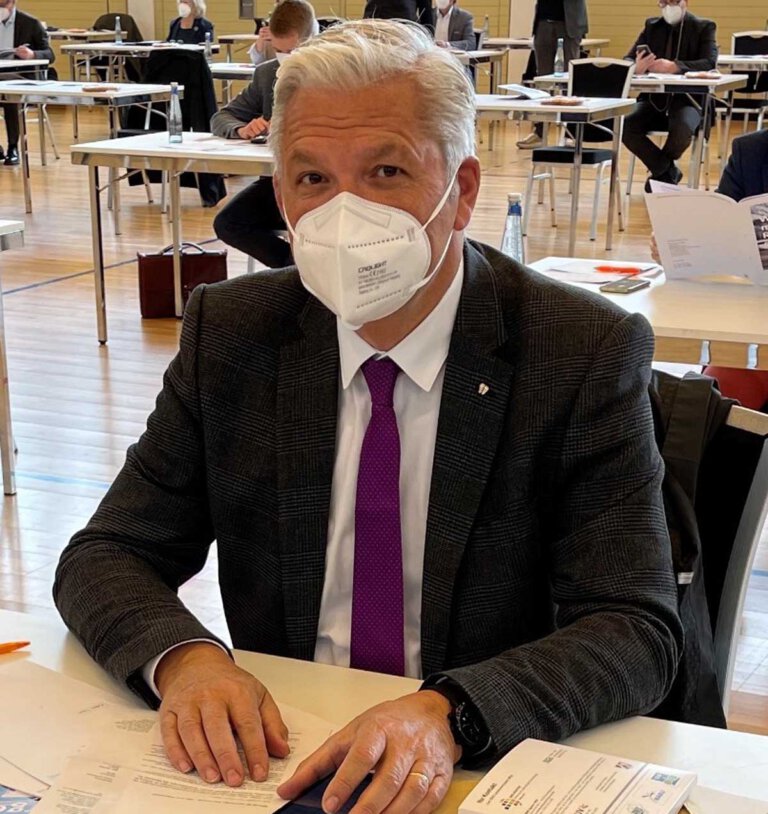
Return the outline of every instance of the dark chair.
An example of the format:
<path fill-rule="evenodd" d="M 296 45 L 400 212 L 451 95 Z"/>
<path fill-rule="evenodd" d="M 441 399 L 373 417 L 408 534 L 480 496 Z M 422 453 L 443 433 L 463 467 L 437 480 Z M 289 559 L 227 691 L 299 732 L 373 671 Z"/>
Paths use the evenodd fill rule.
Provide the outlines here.
<path fill-rule="evenodd" d="M 124 42 L 142 42 L 143 38 L 140 30 L 134 18 L 129 13 L 107 13 L 99 16 L 92 25 L 93 30 L 114 30 L 116 25 L 116 18 L 120 17 L 121 30 L 125 32 Z M 140 61 L 133 57 L 128 57 L 124 64 L 125 80 L 139 83 L 142 71 Z M 95 69 L 102 81 L 108 78 L 107 74 L 109 65 L 109 59 L 100 57 L 90 60 L 91 67 Z"/>
<path fill-rule="evenodd" d="M 203 52 L 177 48 L 165 48 L 152 53 L 147 60 L 143 79 L 146 83 L 167 85 L 175 81 L 184 88 L 181 104 L 184 131 L 206 132 L 210 131 L 210 120 L 217 109 L 211 73 Z M 129 108 L 120 136 L 132 136 L 147 132 L 157 132 L 167 130 L 167 112 L 151 106 L 134 105 Z M 222 175 L 206 173 L 184 173 L 181 177 L 181 186 L 198 188 L 204 206 L 213 206 L 227 194 Z M 146 174 L 151 182 L 161 182 L 161 173 L 152 171 Z M 132 175 L 128 180 L 131 185 L 142 183 L 141 175 Z"/>
<path fill-rule="evenodd" d="M 582 97 L 627 98 L 635 66 L 633 62 L 604 58 L 572 60 L 569 65 L 568 94 Z M 552 226 L 556 226 L 556 207 L 554 177 L 554 166 L 573 166 L 575 159 L 575 147 L 565 145 L 540 147 L 532 150 L 532 165 L 526 189 L 523 226 L 523 233 L 527 234 L 527 229 L 534 182 L 549 179 Z M 596 176 L 590 239 L 596 240 L 597 214 L 604 171 L 612 163 L 612 148 L 585 148 L 582 152 L 582 166 L 596 168 Z M 617 128 L 619 144 L 621 144 L 621 129 L 623 125 L 623 116 L 605 123 L 584 125 L 584 142 L 593 143 L 612 142 Z M 619 227 L 623 231 L 623 213 L 617 177 L 616 191 Z M 571 194 L 578 195 L 580 189 L 571 189 Z"/>

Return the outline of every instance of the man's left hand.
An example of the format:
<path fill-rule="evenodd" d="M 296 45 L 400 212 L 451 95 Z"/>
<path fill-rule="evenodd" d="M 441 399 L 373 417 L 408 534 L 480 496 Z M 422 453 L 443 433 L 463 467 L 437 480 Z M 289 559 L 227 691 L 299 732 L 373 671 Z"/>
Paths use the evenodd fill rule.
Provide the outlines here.
<path fill-rule="evenodd" d="M 451 44 L 445 41 L 435 41 L 435 43 L 438 47 L 445 48 L 449 48 Z"/>
<path fill-rule="evenodd" d="M 375 769 L 374 779 L 349 814 L 428 814 L 440 804 L 450 786 L 454 765 L 461 756 L 461 749 L 455 743 L 449 724 L 450 702 L 438 692 L 426 690 L 374 706 L 331 737 L 314 753 L 300 764 L 293 776 L 277 789 L 283 799 L 294 799 L 314 783 L 335 772 L 335 776 L 325 792 L 322 803 L 325 814 L 335 814 L 369 773 Z"/>
<path fill-rule="evenodd" d="M 21 45 L 14 49 L 14 53 L 17 58 L 24 60 L 34 59 L 34 51 L 25 45 Z"/>
<path fill-rule="evenodd" d="M 658 73 L 664 73 L 673 74 L 680 73 L 680 70 L 675 61 L 664 59 L 656 59 L 651 65 L 649 69 L 651 72 Z"/>

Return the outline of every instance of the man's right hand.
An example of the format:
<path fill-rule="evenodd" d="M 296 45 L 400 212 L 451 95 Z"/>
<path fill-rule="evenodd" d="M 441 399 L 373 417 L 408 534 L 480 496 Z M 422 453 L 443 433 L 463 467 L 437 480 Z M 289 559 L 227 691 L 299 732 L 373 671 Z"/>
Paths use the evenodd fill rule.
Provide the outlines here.
<path fill-rule="evenodd" d="M 637 53 L 635 61 L 636 66 L 635 75 L 643 75 L 648 71 L 656 59 L 656 55 L 649 51 L 641 51 Z"/>
<path fill-rule="evenodd" d="M 245 141 L 255 137 L 269 132 L 269 121 L 262 117 L 260 117 L 250 121 L 250 122 L 237 130 L 237 136 Z"/>
<path fill-rule="evenodd" d="M 196 768 L 201 778 L 213 783 L 223 779 L 229 786 L 239 786 L 244 780 L 244 772 L 235 737 L 239 739 L 246 757 L 247 769 L 254 781 L 263 781 L 268 777 L 269 755 L 282 758 L 289 754 L 288 733 L 277 706 L 266 688 L 251 675 L 237 666 L 223 650 L 214 644 L 195 642 L 174 648 L 162 658 L 155 672 L 155 683 L 163 700 L 159 711 L 161 731 L 166 752 L 172 764 L 184 774 Z"/>

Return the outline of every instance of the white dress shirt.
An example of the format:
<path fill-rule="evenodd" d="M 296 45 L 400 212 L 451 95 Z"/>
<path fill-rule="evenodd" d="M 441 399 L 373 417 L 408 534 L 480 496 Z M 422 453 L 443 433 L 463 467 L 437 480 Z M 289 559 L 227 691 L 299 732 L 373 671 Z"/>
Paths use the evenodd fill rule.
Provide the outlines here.
<path fill-rule="evenodd" d="M 447 292 L 426 319 L 389 352 L 381 353 L 367 343 L 354 331 L 336 321 L 340 355 L 340 373 L 335 461 L 332 485 L 324 582 L 314 661 L 348 667 L 350 663 L 350 651 L 354 563 L 356 490 L 360 453 L 371 410 L 370 394 L 360 366 L 371 357 L 390 357 L 400 368 L 393 399 L 401 443 L 400 496 L 403 562 L 405 667 L 407 677 L 421 678 L 421 604 L 426 527 L 435 445 L 445 366 L 462 289 L 463 261 Z M 142 673 L 146 682 L 159 697 L 154 678 L 155 667 L 170 648 L 146 664 Z"/>
<path fill-rule="evenodd" d="M 381 354 L 352 330 L 337 322 L 341 371 L 339 390 L 336 453 L 332 487 L 324 583 L 314 661 L 349 667 L 354 563 L 356 488 L 361 447 L 371 412 L 370 392 L 360 367 L 371 356 L 386 356 L 396 362 L 402 371 L 397 380 L 393 399 L 401 445 L 400 496 L 403 561 L 405 667 L 407 676 L 421 678 L 421 600 L 426 527 L 433 461 L 445 366 L 462 287 L 463 264 L 445 295 L 424 321 L 387 354 Z"/>
<path fill-rule="evenodd" d="M 15 50 L 14 41 L 16 10 L 15 6 L 8 20 L 4 22 L 0 23 L 0 51 L 11 51 Z"/>
<path fill-rule="evenodd" d="M 453 6 L 451 6 L 447 13 L 443 15 L 438 8 L 435 12 L 436 16 L 435 33 L 434 38 L 436 42 L 450 42 L 449 37 L 449 28 L 451 15 L 453 10 Z"/>

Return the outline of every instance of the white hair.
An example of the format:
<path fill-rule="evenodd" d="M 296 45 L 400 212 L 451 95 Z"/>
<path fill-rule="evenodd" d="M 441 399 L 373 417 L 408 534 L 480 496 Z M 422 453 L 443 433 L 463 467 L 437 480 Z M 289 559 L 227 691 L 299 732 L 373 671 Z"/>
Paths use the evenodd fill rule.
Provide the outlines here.
<path fill-rule="evenodd" d="M 346 22 L 329 28 L 297 49 L 279 69 L 274 90 L 274 100 L 269 139 L 279 171 L 282 165 L 285 109 L 297 90 L 310 87 L 334 88 L 341 93 L 354 91 L 391 79 L 400 77 L 413 80 L 419 92 L 419 111 L 425 137 L 437 142 L 444 156 L 449 177 L 454 174 L 463 160 L 475 154 L 475 109 L 474 90 L 461 63 L 452 55 L 438 46 L 420 26 L 403 21 L 366 19 Z"/>
<path fill-rule="evenodd" d="M 207 9 L 205 0 L 180 0 L 180 2 L 186 2 L 191 6 L 192 10 L 192 16 L 196 18 L 201 18 L 205 16 Z"/>

